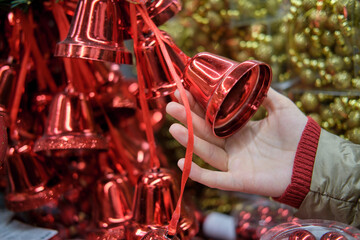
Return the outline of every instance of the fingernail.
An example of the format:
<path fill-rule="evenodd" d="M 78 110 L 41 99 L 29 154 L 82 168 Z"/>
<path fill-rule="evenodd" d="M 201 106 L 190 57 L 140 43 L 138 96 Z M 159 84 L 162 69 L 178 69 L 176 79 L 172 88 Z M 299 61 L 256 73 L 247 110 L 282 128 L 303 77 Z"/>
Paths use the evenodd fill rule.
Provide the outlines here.
<path fill-rule="evenodd" d="M 178 167 L 182 170 L 183 170 L 184 164 L 184 159 L 183 158 L 179 160 L 177 164 L 178 164 Z"/>
<path fill-rule="evenodd" d="M 174 95 L 177 99 L 179 101 L 181 101 L 181 98 L 179 90 L 177 90 L 179 89 L 175 90 Z"/>

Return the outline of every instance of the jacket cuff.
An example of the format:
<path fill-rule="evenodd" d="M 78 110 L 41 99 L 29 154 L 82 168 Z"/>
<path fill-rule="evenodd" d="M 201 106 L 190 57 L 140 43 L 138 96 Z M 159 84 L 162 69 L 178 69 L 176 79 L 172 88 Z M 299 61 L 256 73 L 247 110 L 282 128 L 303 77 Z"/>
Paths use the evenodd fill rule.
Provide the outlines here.
<path fill-rule="evenodd" d="M 310 117 L 308 117 L 308 121 L 303 132 L 297 148 L 297 151 L 295 156 L 293 170 L 292 174 L 291 181 L 284 193 L 279 197 L 273 199 L 279 202 L 284 203 L 293 207 L 298 208 L 309 191 L 310 188 L 313 169 L 315 159 L 320 135 L 321 129 L 319 125 Z"/>

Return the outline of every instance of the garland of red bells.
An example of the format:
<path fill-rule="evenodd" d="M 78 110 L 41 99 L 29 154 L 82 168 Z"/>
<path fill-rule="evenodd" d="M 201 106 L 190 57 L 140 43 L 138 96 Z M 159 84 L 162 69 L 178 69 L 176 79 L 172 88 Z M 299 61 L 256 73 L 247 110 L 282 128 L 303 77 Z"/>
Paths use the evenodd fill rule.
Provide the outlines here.
<path fill-rule="evenodd" d="M 230 136 L 247 123 L 261 104 L 270 86 L 272 75 L 269 65 L 253 60 L 240 63 L 208 52 L 200 53 L 191 58 L 185 55 L 176 45 L 169 35 L 157 28 L 181 10 L 181 3 L 177 0 L 78 0 L 76 9 L 71 9 L 76 1 L 65 1 L 58 3 L 54 0 L 43 3 L 46 8 L 51 9 L 62 42 L 57 43 L 54 56 L 62 57 L 66 79 L 65 84 L 59 84 L 53 77 L 34 35 L 35 26 L 31 10 L 25 14 L 16 10 L 8 15 L 11 29 L 11 55 L 20 62 L 20 67 L 10 61 L 3 65 L 0 77 L 2 82 L 13 83 L 0 85 L 0 93 L 13 88 L 12 104 L 1 101 L 0 133 L 4 138 L 0 147 L 1 161 L 5 161 L 8 184 L 5 201 L 8 208 L 17 212 L 35 210 L 53 201 L 60 205 L 59 195 L 71 203 L 78 201 L 82 191 L 75 190 L 87 186 L 93 197 L 93 220 L 85 227 L 87 239 L 191 239 L 198 231 L 196 220 L 182 200 L 186 182 L 190 175 L 194 140 L 191 112 L 185 89 L 191 92 L 206 113 L 206 120 L 216 136 L 223 138 Z M 174 174 L 166 168 L 166 161 L 157 147 L 154 135 L 154 116 L 163 116 L 166 103 L 174 99 L 173 93 L 177 88 L 186 110 L 188 139 L 180 190 L 175 180 Z M 41 128 L 32 136 L 18 124 L 26 90 L 27 67 L 32 64 L 36 67 L 38 92 L 49 91 L 50 95 L 39 94 L 35 100 Z M 109 67 L 118 64 L 133 64 L 132 54 L 125 46 L 125 41 L 132 39 L 136 63 L 137 81 L 129 82 L 123 81 L 120 70 Z M 68 159 L 77 158 L 70 173 L 71 178 L 62 178 L 60 172 L 42 165 L 51 158 L 58 168 Z M 95 123 L 94 116 L 104 122 L 106 134 L 102 134 Z M 6 127 L 10 128 L 10 147 L 6 154 Z M 140 102 L 140 115 L 133 117 L 137 111 L 133 102 Z M 65 14 L 73 14 L 71 25 Z M 69 184 L 82 179 L 83 185 Z M 132 193 L 131 184 L 135 185 L 135 194 Z M 133 145 L 129 147 L 129 143 L 140 142 Z M 67 185 L 74 186 L 71 191 Z M 118 128 L 125 127 L 132 131 Z M 141 125 L 146 135 L 142 134 Z M 88 207 L 81 205 L 84 210 Z"/>

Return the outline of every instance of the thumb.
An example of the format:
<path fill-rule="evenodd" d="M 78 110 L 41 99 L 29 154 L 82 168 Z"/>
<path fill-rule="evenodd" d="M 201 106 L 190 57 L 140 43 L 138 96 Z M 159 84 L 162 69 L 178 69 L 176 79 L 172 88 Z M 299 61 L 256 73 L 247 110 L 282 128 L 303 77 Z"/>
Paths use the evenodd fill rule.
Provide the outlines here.
<path fill-rule="evenodd" d="M 289 104 L 294 104 L 291 100 L 282 94 L 276 91 L 272 88 L 269 88 L 269 90 L 262 104 L 265 107 L 269 114 L 272 112 L 273 112 L 282 108 L 285 108 L 289 106 Z"/>

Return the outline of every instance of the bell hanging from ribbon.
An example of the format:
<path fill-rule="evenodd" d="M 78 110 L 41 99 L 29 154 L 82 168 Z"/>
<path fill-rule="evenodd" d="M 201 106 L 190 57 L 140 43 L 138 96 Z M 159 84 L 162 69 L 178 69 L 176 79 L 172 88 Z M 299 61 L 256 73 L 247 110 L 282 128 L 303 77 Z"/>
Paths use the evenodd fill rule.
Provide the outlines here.
<path fill-rule="evenodd" d="M 133 205 L 133 213 L 132 224 L 128 227 L 126 236 L 130 239 L 140 239 L 148 232 L 153 229 L 165 228 L 169 223 L 175 208 L 179 195 L 179 189 L 173 174 L 167 169 L 159 168 L 161 169 L 151 169 L 147 171 L 141 176 L 139 178 L 136 186 Z M 180 239 L 191 239 L 197 232 L 197 223 L 194 217 L 191 217 L 186 208 L 182 208 L 181 217 L 180 217 L 178 233 Z"/>
<path fill-rule="evenodd" d="M 164 108 L 166 104 L 171 100 L 167 99 L 177 88 L 166 62 L 155 34 L 151 33 L 141 38 L 135 48 L 136 54 L 138 57 L 140 67 L 146 86 L 146 94 L 149 105 L 156 109 Z M 176 45 L 169 35 L 162 30 L 162 35 L 165 40 L 163 41 L 167 50 L 176 72 L 179 77 L 181 77 L 187 63 L 190 58 L 183 53 Z M 134 94 L 138 94 L 137 90 Z"/>
<path fill-rule="evenodd" d="M 94 193 L 94 197 L 93 218 L 94 224 L 96 224 L 98 228 L 105 229 L 109 229 L 121 226 L 132 217 L 132 211 L 131 207 L 132 201 L 132 190 L 129 182 L 125 176 L 118 174 L 109 172 L 104 176 L 96 182 Z"/>
<path fill-rule="evenodd" d="M 154 23 L 158 26 L 162 25 L 163 24 L 178 13 L 181 9 L 182 8 L 181 3 L 179 0 L 158 0 L 152 1 L 154 0 L 147 0 L 145 4 L 150 17 L 151 17 Z"/>
<path fill-rule="evenodd" d="M 18 212 L 31 210 L 46 204 L 52 200 L 57 198 L 66 190 L 66 186 L 55 172 L 51 169 L 47 168 L 45 161 L 38 155 L 34 154 L 30 143 L 24 143 L 16 144 L 16 146 L 9 148 L 8 155 L 5 163 L 8 179 L 5 200 L 6 205 L 8 209 Z"/>
<path fill-rule="evenodd" d="M 176 236 L 169 236 L 166 229 L 154 229 L 156 230 L 152 230 L 145 235 L 141 240 L 181 240 Z"/>
<path fill-rule="evenodd" d="M 55 50 L 55 56 L 79 58 L 91 60 L 106 61 L 122 64 L 132 64 L 132 55 L 126 48 L 124 44 L 124 39 L 126 39 L 128 34 L 126 28 L 129 24 L 125 21 L 129 21 L 122 16 L 120 6 L 117 0 L 79 0 L 73 17 L 68 35 L 66 39 L 58 43 Z"/>
<path fill-rule="evenodd" d="M 14 67 L 9 64 L 3 64 L 0 68 L 0 111 L 4 112 L 8 112 L 9 111 L 10 103 L 13 98 L 13 96 L 15 92 L 15 87 L 17 75 L 17 73 Z"/>
<path fill-rule="evenodd" d="M 44 134 L 41 138 L 37 139 L 34 146 L 34 152 L 41 152 L 49 156 L 57 156 L 62 157 L 72 155 L 84 155 L 91 154 L 97 151 L 102 151 L 107 149 L 107 142 L 105 138 L 96 131 L 96 127 L 93 118 L 92 110 L 85 95 L 81 93 L 76 92 L 70 84 L 64 91 L 57 94 L 53 99 L 50 106 L 47 122 Z"/>
<path fill-rule="evenodd" d="M 103 107 L 111 121 L 115 124 L 122 120 L 135 115 L 136 109 L 136 100 L 133 94 L 129 90 L 129 84 L 124 78 L 122 74 L 120 69 L 120 65 L 116 64 L 112 64 L 108 66 L 102 62 L 94 62 L 90 64 L 94 70 L 97 82 L 98 87 L 96 93 L 92 93 L 90 97 L 91 104 L 94 108 L 94 115 L 97 120 L 104 121 L 103 117 L 103 113 L 100 107 Z M 98 106 L 100 102 L 101 106 Z"/>
<path fill-rule="evenodd" d="M 259 61 L 251 60 L 240 63 L 211 53 L 203 52 L 194 56 L 188 63 L 184 71 L 183 78 L 185 87 L 190 91 L 196 100 L 206 112 L 205 119 L 210 125 L 215 135 L 222 138 L 228 137 L 233 134 L 248 122 L 261 104 L 265 97 L 270 86 L 272 75 L 271 67 L 268 65 Z"/>

